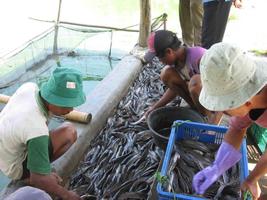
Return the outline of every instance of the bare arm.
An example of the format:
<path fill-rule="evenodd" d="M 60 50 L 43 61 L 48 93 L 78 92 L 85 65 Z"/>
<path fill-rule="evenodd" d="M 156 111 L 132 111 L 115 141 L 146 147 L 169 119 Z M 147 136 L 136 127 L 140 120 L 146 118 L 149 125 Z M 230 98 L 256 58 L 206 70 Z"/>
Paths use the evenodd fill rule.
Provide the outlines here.
<path fill-rule="evenodd" d="M 242 139 L 243 139 L 246 133 L 248 127 L 250 127 L 252 123 L 252 120 L 250 119 L 248 114 L 242 117 L 238 116 L 239 117 L 235 116 L 230 118 L 229 123 L 229 128 L 224 138 L 224 140 L 233 146 L 234 148 L 239 149 L 240 149 L 242 143 Z"/>
<path fill-rule="evenodd" d="M 180 96 L 189 104 L 191 108 L 195 108 L 195 105 L 193 101 L 189 92 L 188 85 L 186 81 L 179 81 L 177 82 L 177 80 L 173 80 L 173 85 L 169 86 L 169 87 L 175 94 Z M 175 83 L 176 81 L 177 83 Z"/>
<path fill-rule="evenodd" d="M 229 128 L 227 132 L 224 137 L 224 140 L 228 143 L 230 144 L 237 149 L 240 149 L 242 142 L 243 139 L 246 133 L 246 129 L 242 129 L 240 132 L 236 132 L 236 131 L 230 128 Z"/>
<path fill-rule="evenodd" d="M 177 95 L 177 93 L 168 88 L 161 98 L 152 106 L 151 106 L 145 114 L 145 117 L 148 117 L 149 113 L 151 112 L 157 108 L 163 107 L 164 106 L 173 100 Z"/>
<path fill-rule="evenodd" d="M 177 95 L 177 93 L 168 88 L 161 98 L 160 99 L 160 100 L 153 105 L 154 109 L 157 108 L 164 106 L 173 100 Z"/>
<path fill-rule="evenodd" d="M 253 197 L 253 199 L 257 199 L 259 198 L 261 194 L 261 190 L 258 183 L 258 180 L 267 173 L 267 152 L 265 152 L 256 165 L 256 166 L 249 175 L 246 180 L 242 183 L 241 188 L 241 189 L 243 192 L 250 191 Z M 261 199 L 265 199 L 265 194 L 264 197 L 260 198 Z"/>
<path fill-rule="evenodd" d="M 63 199 L 64 200 L 80 200 L 80 197 L 76 194 L 73 192 L 67 190 L 59 184 L 59 180 L 58 180 L 57 176 L 52 173 L 49 175 L 43 175 L 31 172 L 30 177 L 30 184 L 47 192 L 54 195 L 59 197 Z"/>
<path fill-rule="evenodd" d="M 267 152 L 265 152 L 261 157 L 259 161 L 256 165 L 252 172 L 249 175 L 247 179 L 247 181 L 251 182 L 252 183 L 256 182 L 257 181 L 263 176 L 267 173 Z"/>

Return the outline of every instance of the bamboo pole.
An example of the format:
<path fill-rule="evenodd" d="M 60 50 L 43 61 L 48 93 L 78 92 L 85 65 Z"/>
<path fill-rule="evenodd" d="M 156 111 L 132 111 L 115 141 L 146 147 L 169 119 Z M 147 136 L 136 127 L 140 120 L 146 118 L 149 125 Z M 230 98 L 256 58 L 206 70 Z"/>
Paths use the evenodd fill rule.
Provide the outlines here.
<path fill-rule="evenodd" d="M 82 123 L 86 123 L 86 124 L 90 122 L 92 118 L 92 117 L 91 113 L 87 113 L 74 110 L 72 112 L 68 113 L 69 114 L 62 116 L 65 118 L 69 120 L 78 122 Z M 0 103 L 4 103 L 4 104 L 8 103 L 8 102 L 10 98 L 10 96 L 2 94 L 0 94 Z"/>
<path fill-rule="evenodd" d="M 139 42 L 139 46 L 143 47 L 147 47 L 147 39 L 151 30 L 150 29 L 151 22 L 150 5 L 150 0 L 140 0 L 140 25 Z"/>
<path fill-rule="evenodd" d="M 108 26 L 93 25 L 85 24 L 77 23 L 64 21 L 60 21 L 59 24 L 73 25 L 78 26 L 88 27 L 99 28 L 112 29 L 110 30 L 120 31 L 135 32 L 139 32 L 139 30 L 130 29 L 126 28 L 120 28 Z"/>
<path fill-rule="evenodd" d="M 62 0 L 59 0 L 59 5 L 58 10 L 57 19 L 55 23 L 55 30 L 54 39 L 53 54 L 57 54 L 58 47 L 57 46 L 58 31 L 58 27 L 60 16 L 61 8 Z"/>

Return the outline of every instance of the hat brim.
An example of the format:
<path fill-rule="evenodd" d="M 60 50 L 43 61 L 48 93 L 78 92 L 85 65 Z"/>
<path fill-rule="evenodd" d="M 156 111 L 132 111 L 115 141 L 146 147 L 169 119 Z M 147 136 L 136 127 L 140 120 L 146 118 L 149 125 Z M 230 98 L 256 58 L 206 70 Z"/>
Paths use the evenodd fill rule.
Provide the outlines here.
<path fill-rule="evenodd" d="M 145 62 L 150 63 L 151 63 L 154 57 L 156 57 L 156 53 L 151 51 L 149 51 L 145 54 L 144 58 Z"/>
<path fill-rule="evenodd" d="M 267 61 L 263 59 L 254 59 L 253 63 L 256 65 L 256 69 L 254 74 L 251 78 L 251 79 L 246 81 L 248 82 L 232 93 L 226 95 L 220 96 L 214 96 L 210 95 L 208 91 L 204 88 L 202 88 L 199 98 L 200 103 L 207 109 L 213 111 L 224 111 L 229 110 L 240 107 L 242 105 L 252 98 L 254 96 L 266 85 L 267 81 Z"/>
<path fill-rule="evenodd" d="M 86 96 L 84 92 L 81 92 L 80 94 L 73 98 L 68 97 L 68 98 L 60 96 L 57 95 L 51 92 L 50 91 L 47 83 L 44 83 L 41 88 L 40 92 L 42 97 L 49 103 L 60 107 L 76 107 L 82 105 L 86 100 Z"/>

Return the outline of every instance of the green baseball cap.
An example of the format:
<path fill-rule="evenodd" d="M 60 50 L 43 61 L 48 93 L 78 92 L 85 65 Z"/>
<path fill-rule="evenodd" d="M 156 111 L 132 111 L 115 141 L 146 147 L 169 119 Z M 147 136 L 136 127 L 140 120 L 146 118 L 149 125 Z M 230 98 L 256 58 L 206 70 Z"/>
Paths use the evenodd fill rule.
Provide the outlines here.
<path fill-rule="evenodd" d="M 48 81 L 41 86 L 40 93 L 43 98 L 49 103 L 60 107 L 74 107 L 78 106 L 82 104 L 86 101 L 86 97 L 84 91 L 83 93 L 82 77 L 81 72 L 75 69 L 69 68 L 58 67 L 53 71 L 51 76 Z"/>

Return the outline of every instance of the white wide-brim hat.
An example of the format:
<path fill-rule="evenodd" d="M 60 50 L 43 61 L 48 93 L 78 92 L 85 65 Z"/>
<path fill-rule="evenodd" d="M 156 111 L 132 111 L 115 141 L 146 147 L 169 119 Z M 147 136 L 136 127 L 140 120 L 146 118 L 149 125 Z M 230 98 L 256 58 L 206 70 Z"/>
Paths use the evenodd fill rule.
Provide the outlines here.
<path fill-rule="evenodd" d="M 247 55 L 247 53 L 232 45 L 225 43 L 217 43 L 207 50 L 203 56 L 200 63 L 200 70 L 202 85 L 202 89 L 199 98 L 200 103 L 208 110 L 217 111 L 222 111 L 234 109 L 244 104 L 259 92 L 267 83 L 267 61 L 262 58 L 257 58 Z"/>
<path fill-rule="evenodd" d="M 13 193 L 11 194 L 3 200 L 52 200 L 52 198 L 44 191 L 37 188 L 32 187 L 28 186 L 27 186 L 20 188 Z"/>

